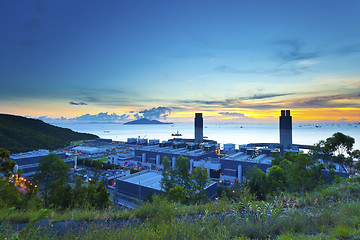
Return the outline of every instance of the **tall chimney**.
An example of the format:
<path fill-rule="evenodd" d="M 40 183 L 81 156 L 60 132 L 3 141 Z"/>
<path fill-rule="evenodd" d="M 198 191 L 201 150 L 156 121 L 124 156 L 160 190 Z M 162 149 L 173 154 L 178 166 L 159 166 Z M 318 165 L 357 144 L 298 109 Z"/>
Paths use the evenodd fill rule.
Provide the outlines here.
<path fill-rule="evenodd" d="M 290 116 L 290 110 L 281 110 L 281 115 L 279 118 L 280 145 L 285 149 L 289 149 L 291 147 L 292 143 L 292 116 Z"/>
<path fill-rule="evenodd" d="M 195 113 L 195 142 L 197 143 L 201 143 L 203 140 L 203 120 L 202 113 Z"/>

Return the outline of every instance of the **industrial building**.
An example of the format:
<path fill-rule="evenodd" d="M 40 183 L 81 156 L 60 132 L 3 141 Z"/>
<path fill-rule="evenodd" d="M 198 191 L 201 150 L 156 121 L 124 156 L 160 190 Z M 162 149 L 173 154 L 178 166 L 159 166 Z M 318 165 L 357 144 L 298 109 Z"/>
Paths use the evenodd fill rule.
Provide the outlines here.
<path fill-rule="evenodd" d="M 132 155 L 128 154 L 120 154 L 109 156 L 109 163 L 125 166 L 131 163 L 133 164 L 140 163 L 143 167 L 147 167 L 153 169 L 163 169 L 162 161 L 165 156 L 169 159 L 170 163 L 174 168 L 176 160 L 179 156 L 181 156 L 189 158 L 191 162 L 195 162 L 206 159 L 210 158 L 214 158 L 218 156 L 219 151 L 217 142 L 212 140 L 206 140 L 201 143 L 195 143 L 193 139 L 174 138 L 167 141 L 159 142 L 153 145 L 138 145 L 139 141 L 135 141 L 137 138 L 129 138 L 127 143 L 131 142 L 134 143 L 134 147 L 132 150 Z M 216 169 L 220 171 L 220 168 Z"/>
<path fill-rule="evenodd" d="M 34 175 L 41 159 L 46 156 L 49 155 L 50 151 L 48 150 L 40 149 L 40 150 L 22 153 L 14 154 L 10 156 L 11 159 L 17 163 L 19 169 L 22 169 L 22 175 L 25 176 L 30 176 Z M 66 160 L 66 154 L 63 152 L 54 152 L 63 159 L 65 163 L 66 163 L 72 167 L 75 165 L 75 159 L 73 158 L 67 158 Z"/>
<path fill-rule="evenodd" d="M 306 149 L 310 146 L 295 144 L 292 143 L 292 118 L 290 114 L 290 110 L 281 110 L 281 114 L 279 118 L 279 127 L 280 143 L 252 143 L 245 145 L 239 145 L 239 149 L 235 149 L 235 144 L 230 143 L 224 144 L 224 147 L 220 154 L 218 142 L 211 140 L 204 140 L 203 133 L 203 118 L 202 113 L 196 113 L 194 121 L 194 139 L 190 139 L 176 138 L 150 145 L 150 142 L 134 138 L 128 138 L 128 144 L 134 144 L 134 147 L 132 156 L 109 156 L 109 162 L 114 163 L 126 164 L 133 162 L 147 168 L 159 170 L 163 168 L 162 161 L 165 156 L 168 158 L 173 170 L 175 167 L 176 159 L 180 156 L 187 157 L 190 161 L 190 171 L 197 167 L 202 167 L 206 169 L 210 177 L 221 181 L 238 182 L 242 183 L 246 180 L 245 177 L 247 172 L 251 167 L 256 166 L 266 173 L 271 166 L 272 153 L 288 151 L 300 153 L 300 149 Z M 342 166 L 338 166 L 337 172 L 342 173 Z"/>
<path fill-rule="evenodd" d="M 113 143 L 112 139 L 96 138 L 98 139 L 93 140 L 89 140 L 83 141 L 83 143 L 88 144 L 111 144 Z"/>
<path fill-rule="evenodd" d="M 176 159 L 180 156 L 190 159 L 190 171 L 197 167 L 202 167 L 206 169 L 210 177 L 214 179 L 227 180 L 233 182 L 237 181 L 244 182 L 244 175 L 250 167 L 256 165 L 265 172 L 271 166 L 271 149 L 264 146 L 260 149 L 253 145 L 245 145 L 239 146 L 239 153 L 235 148 L 235 144 L 229 143 L 224 145 L 223 153 L 225 157 L 220 158 L 219 144 L 213 140 L 203 139 L 203 120 L 202 113 L 196 113 L 194 121 L 194 139 L 190 139 L 176 138 L 150 145 L 150 141 L 133 138 L 128 138 L 127 144 L 134 144 L 132 156 L 120 154 L 116 156 L 109 156 L 109 163 L 118 164 L 122 166 L 127 166 L 131 163 L 135 164 L 141 164 L 142 167 L 146 167 L 152 169 L 161 170 L 163 167 L 162 161 L 165 156 L 169 159 L 172 169 L 175 169 Z"/>
<path fill-rule="evenodd" d="M 201 143 L 203 140 L 203 120 L 202 113 L 195 113 L 194 125 L 195 133 L 195 137 L 194 142 L 197 143 Z"/>
<path fill-rule="evenodd" d="M 271 167 L 271 157 L 269 153 L 265 154 L 250 147 L 248 148 L 242 147 L 239 152 L 225 157 L 220 159 L 221 169 L 220 181 L 225 180 L 232 182 L 237 182 L 241 183 L 245 181 L 245 174 L 251 167 L 256 166 L 263 171 L 267 173 L 267 169 Z"/>
<path fill-rule="evenodd" d="M 281 115 L 279 118 L 279 125 L 280 141 L 280 145 L 281 145 L 283 149 L 290 149 L 292 146 L 292 117 L 290 114 L 290 110 L 281 110 Z"/>
<path fill-rule="evenodd" d="M 79 146 L 72 148 L 73 151 L 87 154 L 95 154 L 106 153 L 107 150 L 104 148 L 91 147 L 83 146 Z"/>
<path fill-rule="evenodd" d="M 165 143 L 153 146 L 145 146 L 134 150 L 134 160 L 141 162 L 145 166 L 151 167 L 153 165 L 162 170 L 162 159 L 166 156 L 169 160 L 174 167 L 175 165 L 176 159 L 180 156 L 186 157 L 190 159 L 190 161 L 198 161 L 210 157 L 216 157 L 215 145 L 207 144 L 209 145 L 203 145 L 201 149 L 198 144 L 183 142 L 185 141 L 175 141 L 169 146 Z"/>
<path fill-rule="evenodd" d="M 162 177 L 161 172 L 149 170 L 143 171 L 138 173 L 116 179 L 116 188 L 118 193 L 128 196 L 144 200 L 150 193 L 155 194 L 163 194 L 165 193 L 161 188 L 160 182 Z M 208 197 L 212 199 L 215 198 L 217 191 L 217 186 L 216 182 L 211 182 L 205 190 L 207 193 Z"/>
<path fill-rule="evenodd" d="M 130 161 L 134 161 L 133 153 L 117 153 L 119 154 L 115 155 L 108 156 L 108 163 L 116 165 L 119 165 L 123 167 L 126 167 Z"/>

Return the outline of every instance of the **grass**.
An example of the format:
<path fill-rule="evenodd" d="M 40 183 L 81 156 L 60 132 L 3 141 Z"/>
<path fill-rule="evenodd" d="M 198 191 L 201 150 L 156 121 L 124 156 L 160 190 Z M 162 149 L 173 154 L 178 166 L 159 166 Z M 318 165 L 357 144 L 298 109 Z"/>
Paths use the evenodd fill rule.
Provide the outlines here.
<path fill-rule="evenodd" d="M 84 143 L 82 142 L 86 140 L 76 140 L 71 142 L 75 145 L 78 145 Z"/>
<path fill-rule="evenodd" d="M 231 210 L 232 205 L 227 202 L 220 201 L 207 203 L 208 204 L 194 205 L 181 205 L 183 204 L 169 202 L 164 199 L 160 199 L 152 203 L 144 203 L 132 211 L 126 209 L 122 210 L 118 210 L 110 207 L 104 210 L 88 209 L 69 209 L 61 211 L 50 209 L 47 214 L 42 218 L 46 219 L 50 219 L 55 222 L 66 221 L 77 221 L 100 220 L 113 220 L 135 218 L 143 219 L 154 218 L 165 218 L 169 219 L 177 216 L 188 215 L 192 215 L 212 213 L 218 213 Z M 0 211 L 0 222 L 8 221 L 11 223 L 27 223 L 38 214 L 38 210 L 15 210 L 10 213 L 4 211 Z"/>
<path fill-rule="evenodd" d="M 201 215 L 196 218 L 190 218 L 186 215 L 175 218 L 171 217 L 175 212 L 166 213 L 170 208 L 169 203 L 159 201 L 155 204 L 163 204 L 157 207 L 165 209 L 161 212 L 156 213 L 152 211 L 156 208 L 147 206 L 148 210 L 145 221 L 136 225 L 127 224 L 119 227 L 112 227 L 105 223 L 100 224 L 90 223 L 85 228 L 80 231 L 69 231 L 64 235 L 58 236 L 54 233 L 50 233 L 40 236 L 40 239 L 352 239 L 360 237 L 357 227 L 350 224 L 344 224 L 344 219 L 348 217 L 360 217 L 355 213 L 348 216 L 343 215 L 348 209 L 348 207 L 339 208 L 339 211 L 335 215 L 331 215 L 329 211 L 330 207 L 318 212 L 313 212 L 306 209 L 292 209 L 288 211 L 282 211 L 269 217 L 261 214 L 257 217 L 236 212 L 222 216 L 208 213 Z M 268 206 L 265 204 L 261 206 L 255 205 L 260 208 L 260 214 L 267 211 L 274 206 Z M 249 207 L 248 212 L 253 213 L 259 212 L 255 211 Z M 351 207 L 360 207 L 360 202 L 355 206 L 353 202 Z M 32 239 L 31 236 L 22 239 Z M 36 234 L 36 229 L 32 229 Z"/>
<path fill-rule="evenodd" d="M 258 201 L 248 201 L 248 196 L 238 198 L 237 201 L 222 200 L 209 202 L 205 204 L 193 205 L 185 205 L 169 201 L 165 198 L 157 196 L 152 203 L 146 202 L 132 211 L 128 210 L 117 210 L 110 208 L 103 210 L 88 210 L 80 209 L 66 210 L 61 212 L 52 210 L 43 210 L 42 215 L 37 211 L 22 211 L 16 210 L 0 212 L 0 219 L 3 223 L 10 222 L 22 222 L 34 219 L 46 218 L 54 221 L 105 220 L 114 220 L 121 219 L 122 221 L 135 218 L 142 219 L 137 225 L 125 224 L 125 226 L 112 227 L 106 224 L 89 223 L 84 231 L 76 232 L 69 232 L 62 236 L 57 236 L 53 233 L 42 234 L 39 239 L 51 239 L 55 238 L 66 239 L 356 239 L 360 238 L 360 201 L 357 197 L 360 193 L 360 182 L 352 180 L 348 180 L 341 183 L 332 185 L 307 195 L 303 201 L 295 195 L 281 195 L 266 202 Z M 33 239 L 28 234 L 21 239 Z M 30 231 L 37 231 L 29 227 Z M 13 233 L 8 233 L 8 238 Z"/>
<path fill-rule="evenodd" d="M 105 158 L 95 159 L 95 161 L 106 162 L 108 161 L 108 157 L 103 157 Z"/>

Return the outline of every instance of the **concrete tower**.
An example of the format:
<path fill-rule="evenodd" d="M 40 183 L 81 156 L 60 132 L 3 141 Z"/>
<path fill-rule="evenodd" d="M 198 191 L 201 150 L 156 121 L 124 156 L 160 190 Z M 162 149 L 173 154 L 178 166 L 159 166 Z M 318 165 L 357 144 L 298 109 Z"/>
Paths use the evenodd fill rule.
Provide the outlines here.
<path fill-rule="evenodd" d="M 279 118 L 280 138 L 280 146 L 281 144 L 283 148 L 286 149 L 290 148 L 292 144 L 292 118 L 290 115 L 290 110 L 281 110 L 281 115 Z"/>
<path fill-rule="evenodd" d="M 195 113 L 195 142 L 197 143 L 201 143 L 203 140 L 203 120 L 202 113 Z"/>

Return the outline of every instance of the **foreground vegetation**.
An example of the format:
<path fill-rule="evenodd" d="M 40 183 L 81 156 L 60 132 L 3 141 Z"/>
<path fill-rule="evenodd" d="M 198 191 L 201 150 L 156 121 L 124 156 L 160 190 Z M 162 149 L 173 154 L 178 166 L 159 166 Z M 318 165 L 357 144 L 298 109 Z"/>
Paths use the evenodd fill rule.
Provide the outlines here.
<path fill-rule="evenodd" d="M 208 239 L 300 239 L 355 239 L 360 237 L 360 179 L 358 178 L 346 179 L 338 183 L 323 187 L 305 195 L 303 200 L 300 194 L 281 194 L 266 201 L 257 201 L 247 188 L 243 188 L 229 196 L 223 195 L 219 200 L 197 205 L 186 205 L 176 202 L 172 202 L 161 196 L 155 196 L 153 202 L 146 202 L 132 211 L 109 208 L 101 210 L 93 210 L 76 209 L 59 211 L 53 210 L 43 210 L 30 212 L 26 211 L 5 210 L 1 211 L 0 219 L 2 229 L 6 228 L 10 222 L 29 221 L 29 225 L 34 225 L 32 219 L 46 218 L 52 220 L 55 226 L 55 221 L 106 220 L 101 223 L 95 222 L 88 222 L 84 230 L 78 232 L 70 231 L 58 237 L 54 231 L 46 231 L 32 227 L 32 235 L 27 235 L 26 233 L 6 231 L 2 233 L 1 237 L 19 236 L 23 239 L 50 239 L 54 238 L 71 239 Z M 121 226 L 110 226 L 106 223 L 111 220 L 118 220 L 125 223 Z M 131 219 L 142 219 L 136 224 L 131 224 Z"/>

